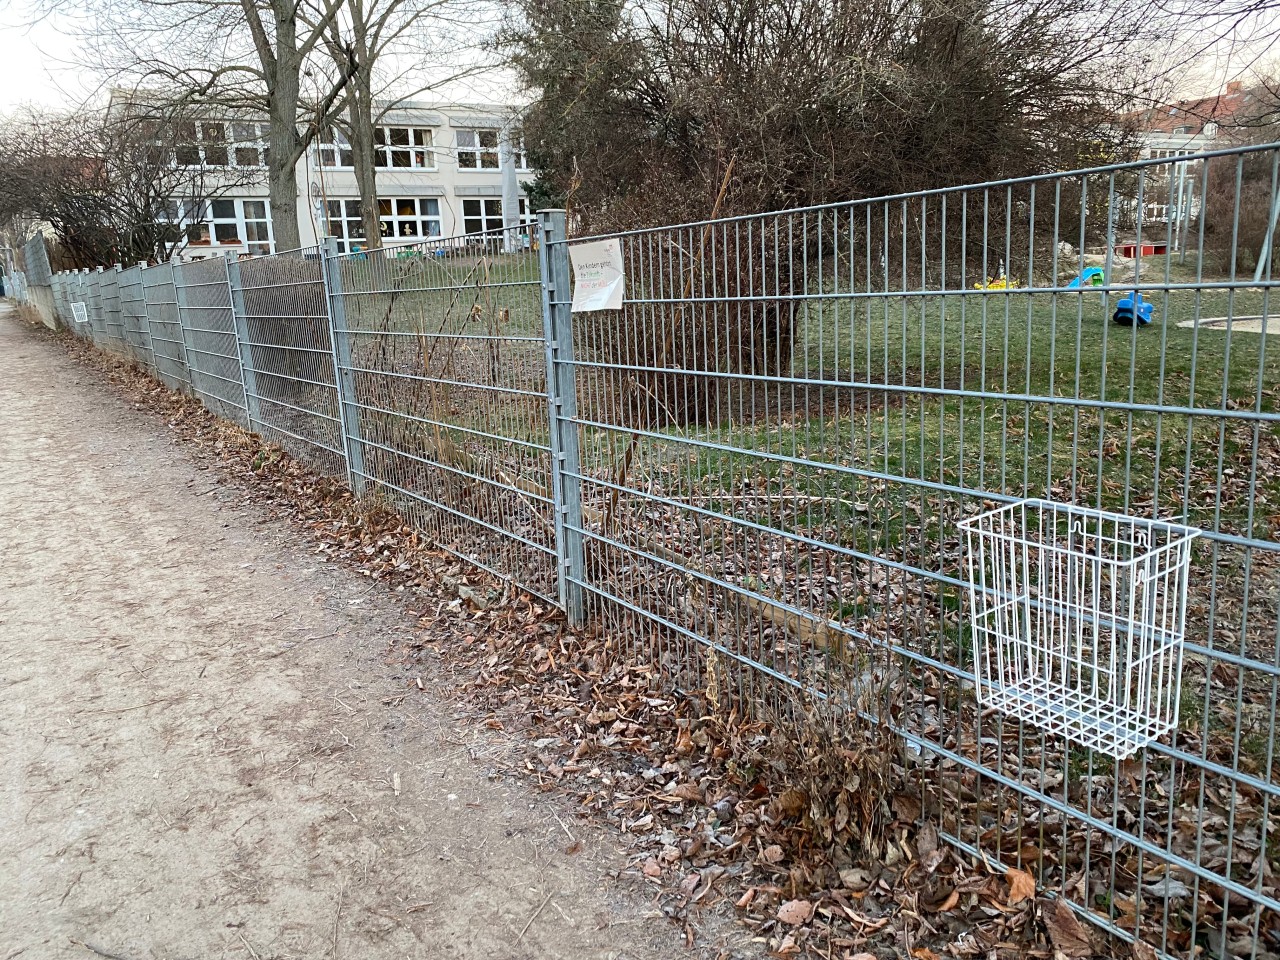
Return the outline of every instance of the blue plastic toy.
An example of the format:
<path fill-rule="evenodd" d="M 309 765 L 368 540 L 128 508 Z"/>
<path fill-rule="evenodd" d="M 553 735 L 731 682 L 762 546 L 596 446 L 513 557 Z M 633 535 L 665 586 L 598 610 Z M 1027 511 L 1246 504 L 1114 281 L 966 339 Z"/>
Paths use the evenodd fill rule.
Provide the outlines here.
<path fill-rule="evenodd" d="M 1114 322 L 1123 326 L 1145 326 L 1151 323 L 1154 305 L 1142 299 L 1140 291 L 1135 291 L 1131 296 L 1120 299 L 1117 303 L 1113 318 Z"/>
<path fill-rule="evenodd" d="M 1073 279 L 1067 285 L 1066 289 L 1075 289 L 1087 286 L 1102 286 L 1105 282 L 1105 272 L 1103 267 L 1087 267 L 1080 275 Z"/>

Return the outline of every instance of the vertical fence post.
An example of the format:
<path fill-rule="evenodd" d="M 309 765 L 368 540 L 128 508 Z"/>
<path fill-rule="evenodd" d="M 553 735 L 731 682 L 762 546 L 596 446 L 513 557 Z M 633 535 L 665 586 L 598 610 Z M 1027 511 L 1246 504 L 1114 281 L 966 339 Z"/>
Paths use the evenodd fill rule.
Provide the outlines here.
<path fill-rule="evenodd" d="M 175 306 L 183 349 L 183 365 L 186 371 L 187 391 L 189 395 L 198 399 L 203 403 L 203 398 L 198 396 L 192 372 L 191 342 L 185 316 L 189 309 L 185 286 L 183 282 L 183 271 L 181 262 L 175 253 L 171 266 L 174 290 Z"/>
<path fill-rule="evenodd" d="M 322 271 L 326 296 L 326 313 L 329 327 L 339 412 L 339 420 L 350 488 L 359 497 L 365 494 L 366 480 L 358 402 L 356 393 L 349 333 L 347 326 L 341 271 L 336 238 L 324 238 L 321 249 Z"/>
<path fill-rule="evenodd" d="M 140 314 L 140 323 L 141 333 L 145 338 L 145 350 L 151 359 L 147 363 L 149 369 L 152 374 L 158 376 L 158 370 L 155 360 L 154 346 L 151 339 L 149 306 L 146 294 L 146 272 L 149 268 L 147 261 L 141 259 L 138 263 L 139 288 L 138 292 L 142 299 L 142 304 Z"/>
<path fill-rule="evenodd" d="M 585 620 L 585 566 L 578 430 L 576 423 L 576 392 L 570 295 L 569 252 L 567 242 L 566 212 L 562 210 L 545 210 L 538 213 L 541 232 L 539 247 L 539 268 L 543 310 L 552 469 L 552 485 L 559 599 L 571 626 L 581 626 Z"/>
<path fill-rule="evenodd" d="M 247 426 L 250 431 L 255 431 L 255 424 L 263 424 L 253 361 L 239 262 L 229 255 L 224 257 L 233 323 L 233 330 L 237 343 L 237 353 L 240 361 L 242 390 L 244 395 Z"/>

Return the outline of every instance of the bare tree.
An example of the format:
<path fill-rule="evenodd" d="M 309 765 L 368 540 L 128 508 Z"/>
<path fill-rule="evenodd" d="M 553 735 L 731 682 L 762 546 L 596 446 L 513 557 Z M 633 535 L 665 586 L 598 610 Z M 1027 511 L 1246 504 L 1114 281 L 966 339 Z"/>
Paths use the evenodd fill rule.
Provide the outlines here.
<path fill-rule="evenodd" d="M 0 208 L 0 222 L 9 225 L 12 233 L 30 233 L 34 225 L 49 224 L 70 267 L 166 259 L 187 242 L 177 203 L 185 203 L 189 209 L 202 209 L 208 202 L 242 187 L 251 175 L 248 171 L 217 170 L 174 162 L 185 141 L 184 129 L 191 123 L 187 115 L 149 111 L 144 117 L 136 114 L 105 116 L 100 112 L 51 113 L 28 109 L 0 124 Z"/>
<path fill-rule="evenodd" d="M 435 36 L 458 25 L 460 17 L 468 17 L 466 27 L 473 32 L 477 21 L 477 5 L 457 0 L 344 0 L 342 13 L 330 21 L 324 47 L 338 72 L 350 65 L 350 78 L 345 89 L 342 114 L 333 121 L 347 138 L 361 204 L 362 223 L 366 247 L 374 248 L 381 245 L 376 179 L 378 146 L 375 139 L 376 126 L 389 110 L 432 85 L 451 82 L 478 71 L 481 67 L 463 65 L 443 76 L 424 77 L 420 64 L 430 58 L 427 26 Z M 451 42 L 450 58 L 457 63 L 465 45 Z"/>
<path fill-rule="evenodd" d="M 152 98 L 162 94 L 169 103 L 208 117 L 243 117 L 265 119 L 269 124 L 267 175 L 272 224 L 277 246 L 286 249 L 300 246 L 295 167 L 313 141 L 339 111 L 346 88 L 357 67 L 353 51 L 341 44 L 328 52 L 341 66 L 330 74 L 311 70 L 314 92 L 309 101 L 302 92 L 309 62 L 328 41 L 330 29 L 345 0 L 49 0 L 50 4 L 82 14 L 83 39 L 108 83 Z"/>

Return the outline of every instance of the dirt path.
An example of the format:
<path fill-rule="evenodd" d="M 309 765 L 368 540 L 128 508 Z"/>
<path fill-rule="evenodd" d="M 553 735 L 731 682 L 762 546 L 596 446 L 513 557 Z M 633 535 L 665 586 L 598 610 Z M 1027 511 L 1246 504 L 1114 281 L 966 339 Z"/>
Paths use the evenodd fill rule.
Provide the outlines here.
<path fill-rule="evenodd" d="M 65 957 L 168 958 L 646 958 L 688 955 L 638 887 L 604 880 L 626 865 L 618 844 L 518 784 L 488 777 L 475 758 L 498 747 L 422 696 L 403 697 L 410 684 L 382 660 L 388 638 L 408 629 L 397 609 L 354 575 L 316 560 L 291 532 L 240 505 L 212 472 L 203 472 L 163 434 L 49 344 L 27 333 L 0 307 L 0 872 L 0 960 Z M 582 852 L 570 854 L 568 832 L 585 841 Z"/>

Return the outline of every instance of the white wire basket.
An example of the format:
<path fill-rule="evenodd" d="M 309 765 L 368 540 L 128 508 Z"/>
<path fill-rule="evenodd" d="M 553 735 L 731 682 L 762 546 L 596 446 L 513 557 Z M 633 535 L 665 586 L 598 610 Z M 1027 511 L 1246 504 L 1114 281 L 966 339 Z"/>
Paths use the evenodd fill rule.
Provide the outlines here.
<path fill-rule="evenodd" d="M 1147 520 L 1031 498 L 960 522 L 968 541 L 968 568 L 978 702 L 1120 760 L 1174 729 L 1178 715 L 1190 547 L 1200 530 L 1167 522 Z"/>

